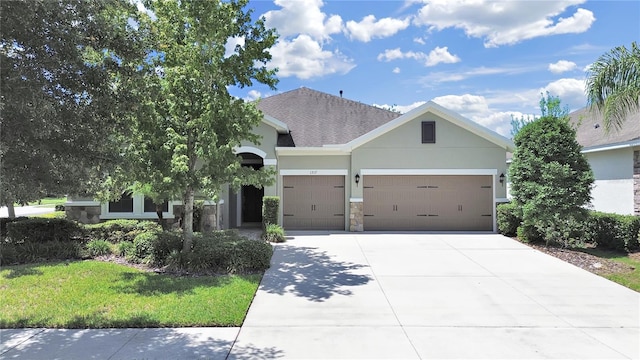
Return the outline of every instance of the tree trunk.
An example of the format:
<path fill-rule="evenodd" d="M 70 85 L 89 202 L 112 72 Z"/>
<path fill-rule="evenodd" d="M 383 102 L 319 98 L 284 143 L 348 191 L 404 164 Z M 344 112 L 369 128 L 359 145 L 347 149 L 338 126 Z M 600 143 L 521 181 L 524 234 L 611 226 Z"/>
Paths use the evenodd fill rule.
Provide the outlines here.
<path fill-rule="evenodd" d="M 158 217 L 158 222 L 161 226 L 164 231 L 165 229 L 165 225 L 163 217 L 163 205 L 161 204 L 156 204 L 156 213 Z"/>
<path fill-rule="evenodd" d="M 15 213 L 15 209 L 14 206 L 13 201 L 9 201 L 7 205 L 8 211 L 8 218 L 14 218 L 16 217 Z"/>
<path fill-rule="evenodd" d="M 193 238 L 193 217 L 194 195 L 194 190 L 190 185 L 185 192 L 184 201 L 184 211 L 183 228 L 184 232 L 183 245 L 183 252 L 187 252 L 191 251 L 192 242 Z"/>

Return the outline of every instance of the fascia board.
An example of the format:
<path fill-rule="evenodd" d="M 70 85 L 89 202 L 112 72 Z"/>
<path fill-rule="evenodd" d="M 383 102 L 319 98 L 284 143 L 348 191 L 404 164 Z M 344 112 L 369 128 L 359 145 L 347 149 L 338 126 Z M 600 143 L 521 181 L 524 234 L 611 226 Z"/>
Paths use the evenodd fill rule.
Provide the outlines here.
<path fill-rule="evenodd" d="M 263 122 L 268 125 L 274 127 L 277 131 L 278 133 L 285 134 L 289 132 L 288 126 L 283 122 L 269 115 L 263 113 Z"/>

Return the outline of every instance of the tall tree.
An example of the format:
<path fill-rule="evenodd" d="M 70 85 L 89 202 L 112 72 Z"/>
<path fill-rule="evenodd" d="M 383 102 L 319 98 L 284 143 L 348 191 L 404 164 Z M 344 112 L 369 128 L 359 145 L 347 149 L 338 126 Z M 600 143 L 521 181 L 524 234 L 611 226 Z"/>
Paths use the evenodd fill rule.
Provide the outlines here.
<path fill-rule="evenodd" d="M 585 206 L 590 202 L 590 193 L 594 178 L 588 163 L 581 152 L 581 146 L 577 143 L 575 130 L 569 125 L 568 109 L 561 109 L 559 99 L 548 95 L 540 101 L 543 116 L 525 125 L 516 135 L 514 141 L 516 147 L 509 170 L 511 181 L 511 194 L 515 203 L 521 207 L 523 223 L 519 236 L 525 237 L 529 242 L 542 238 L 548 243 L 559 242 L 564 245 L 569 245 L 573 239 L 572 231 L 585 215 Z"/>
<path fill-rule="evenodd" d="M 126 104 L 127 97 L 114 87 L 114 81 L 132 69 L 129 60 L 140 56 L 137 38 L 128 23 L 136 7 L 126 0 L 38 0 L 18 1 L 10 0 L 0 2 L 0 173 L 0 203 L 12 207 L 12 203 L 36 200 L 47 194 L 76 193 L 96 182 L 92 180 L 117 158 L 117 145 L 112 142 L 114 132 L 121 130 L 122 123 L 118 121 L 118 109 Z"/>
<path fill-rule="evenodd" d="M 246 87 L 257 81 L 274 89 L 277 82 L 274 70 L 267 69 L 266 63 L 272 58 L 268 50 L 274 45 L 277 37 L 274 30 L 265 28 L 264 19 L 252 20 L 250 10 L 244 10 L 249 0 L 201 0 L 189 1 L 159 0 L 144 3 L 152 15 L 139 22 L 139 31 L 146 33 L 151 45 L 149 55 L 141 67 L 145 81 L 132 85 L 140 101 L 129 118 L 133 126 L 126 151 L 128 166 L 119 173 L 136 189 L 146 189 L 158 197 L 182 198 L 184 206 L 184 250 L 189 252 L 191 245 L 194 196 L 198 193 L 215 200 L 224 184 L 229 183 L 236 188 L 248 184 L 259 186 L 273 181 L 273 173 L 241 166 L 241 158 L 233 152 L 243 139 L 259 144 L 259 138 L 251 132 L 261 121 L 262 115 L 253 104 L 234 97 L 227 91 L 231 86 Z"/>
<path fill-rule="evenodd" d="M 606 130 L 609 131 L 613 128 L 619 129 L 623 124 L 629 114 L 640 111 L 640 48 L 636 42 L 632 42 L 631 49 L 621 46 L 617 47 L 602 55 L 589 67 L 586 84 L 588 105 L 603 114 L 603 122 Z"/>

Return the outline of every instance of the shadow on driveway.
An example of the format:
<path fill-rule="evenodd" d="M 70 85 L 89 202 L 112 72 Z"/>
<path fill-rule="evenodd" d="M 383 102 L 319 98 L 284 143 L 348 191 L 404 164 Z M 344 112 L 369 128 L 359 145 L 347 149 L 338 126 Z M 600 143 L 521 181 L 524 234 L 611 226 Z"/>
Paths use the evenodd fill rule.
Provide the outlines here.
<path fill-rule="evenodd" d="M 277 247 L 272 260 L 272 266 L 268 271 L 259 289 L 269 293 L 282 295 L 289 293 L 313 301 L 322 302 L 334 295 L 350 295 L 353 293 L 347 287 L 364 285 L 372 280 L 372 276 L 354 273 L 355 271 L 369 266 L 336 260 L 326 252 L 314 247 L 304 247 L 284 244 Z"/>

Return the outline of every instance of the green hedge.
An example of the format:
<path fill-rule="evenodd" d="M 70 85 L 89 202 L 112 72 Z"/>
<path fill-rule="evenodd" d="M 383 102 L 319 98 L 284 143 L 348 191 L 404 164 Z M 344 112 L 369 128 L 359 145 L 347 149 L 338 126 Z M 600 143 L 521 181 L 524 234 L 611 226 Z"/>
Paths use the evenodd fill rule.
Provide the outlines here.
<path fill-rule="evenodd" d="M 149 231 L 161 231 L 162 227 L 157 222 L 149 221 L 143 221 L 123 219 L 119 219 L 115 220 L 110 220 L 102 223 L 85 225 L 85 237 L 89 240 L 106 240 L 112 243 L 118 243 L 124 241 L 133 242 L 136 236 L 141 233 Z"/>
<path fill-rule="evenodd" d="M 497 223 L 498 231 L 502 234 L 506 236 L 512 237 L 517 235 L 517 230 L 520 225 L 522 221 L 522 212 L 521 208 L 514 203 L 504 203 L 497 206 Z"/>
<path fill-rule="evenodd" d="M 17 217 L 13 218 L 0 218 L 0 237 L 3 238 L 7 236 L 7 224 L 14 222 L 21 221 L 29 219 L 28 217 Z"/>
<path fill-rule="evenodd" d="M 595 212 L 591 212 L 589 221 L 584 235 L 594 242 L 599 247 L 619 251 L 634 251 L 640 249 L 640 217 L 631 215 L 622 215 L 609 213 Z"/>
<path fill-rule="evenodd" d="M 266 229 L 269 224 L 278 224 L 278 213 L 280 198 L 277 196 L 263 196 L 263 207 L 262 211 L 263 223 L 263 229 Z"/>
<path fill-rule="evenodd" d="M 25 220 L 12 222 L 7 224 L 7 242 L 17 244 L 27 242 L 38 243 L 42 243 L 51 241 L 66 242 L 77 240 L 82 236 L 82 228 L 76 222 L 64 219 L 29 218 Z"/>
<path fill-rule="evenodd" d="M 0 253 L 0 266 L 48 261 L 58 260 L 77 259 L 81 258 L 81 254 L 82 246 L 80 242 L 59 241 L 31 242 L 27 242 L 18 243 L 3 243 Z"/>
<path fill-rule="evenodd" d="M 168 257 L 172 266 L 188 271 L 223 273 L 242 273 L 264 271 L 269 267 L 272 254 L 272 246 L 265 242 L 239 237 L 235 232 L 217 231 L 212 233 L 202 234 L 195 234 L 193 241 L 193 250 L 187 253 L 172 252 Z"/>

